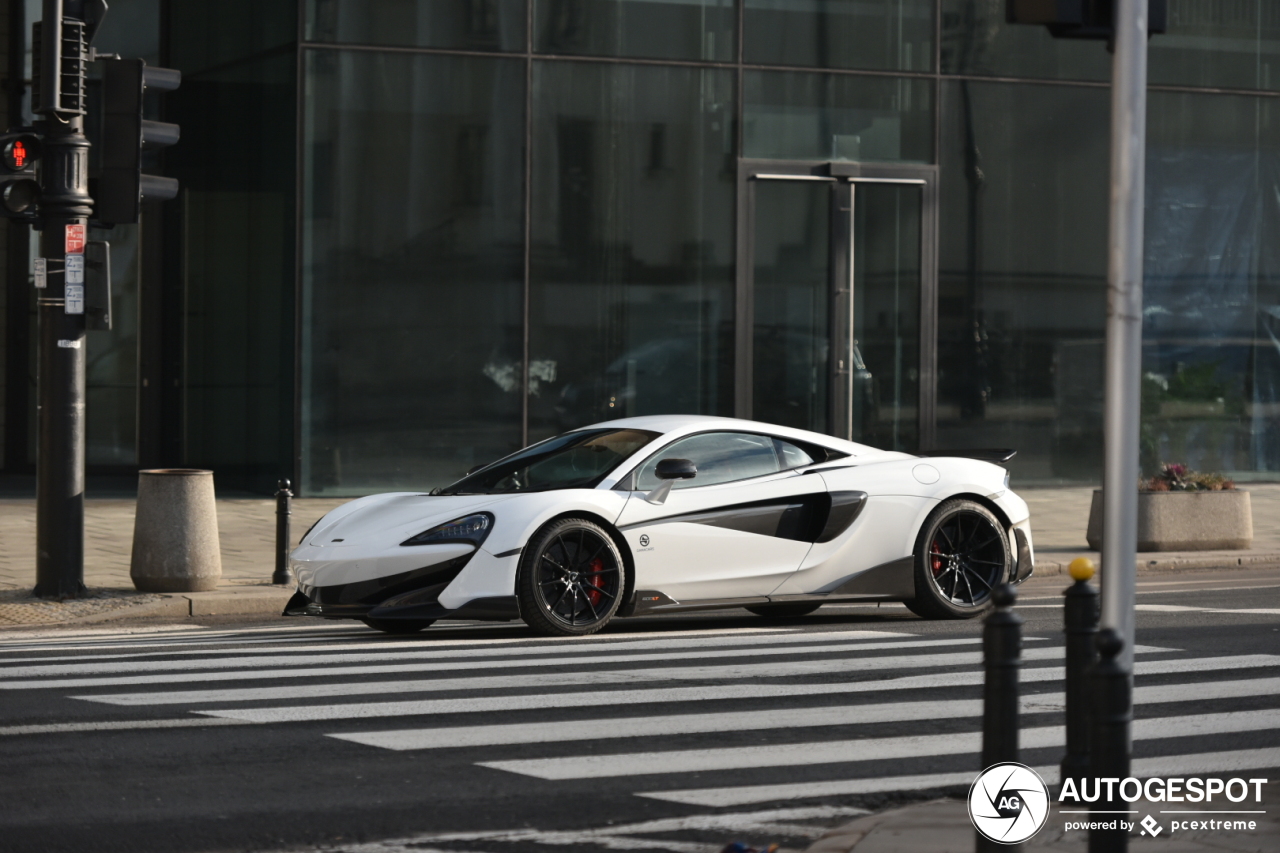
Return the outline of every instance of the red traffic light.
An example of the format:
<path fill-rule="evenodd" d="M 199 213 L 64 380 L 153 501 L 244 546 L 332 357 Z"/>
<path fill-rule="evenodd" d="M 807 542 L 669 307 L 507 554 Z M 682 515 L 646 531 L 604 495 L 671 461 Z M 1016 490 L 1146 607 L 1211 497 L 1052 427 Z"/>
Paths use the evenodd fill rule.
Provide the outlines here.
<path fill-rule="evenodd" d="M 4 165 L 10 172 L 25 172 L 32 171 L 36 160 L 39 156 L 39 137 L 31 134 L 12 135 L 3 141 L 3 159 Z"/>

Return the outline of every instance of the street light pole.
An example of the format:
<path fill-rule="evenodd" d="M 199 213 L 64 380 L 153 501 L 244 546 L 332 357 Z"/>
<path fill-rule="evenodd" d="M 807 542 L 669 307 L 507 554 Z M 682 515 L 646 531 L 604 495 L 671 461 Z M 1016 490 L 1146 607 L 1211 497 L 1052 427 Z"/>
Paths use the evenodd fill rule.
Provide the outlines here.
<path fill-rule="evenodd" d="M 1123 641 L 1121 665 L 1132 674 L 1134 639 L 1134 607 L 1137 536 L 1137 482 L 1139 467 L 1143 283 L 1145 137 L 1148 19 L 1148 0 L 1119 0 L 1116 8 L 1112 92 L 1110 226 L 1109 231 L 1104 432 L 1105 442 L 1101 624 L 1117 631 Z"/>
<path fill-rule="evenodd" d="M 84 311 L 84 248 L 92 201 L 88 193 L 88 141 L 84 134 L 84 80 L 88 50 L 83 1 L 44 0 L 40 30 L 40 64 L 32 71 L 38 78 L 38 94 L 32 110 L 43 117 L 40 127 L 43 138 L 40 209 L 43 225 L 39 251 L 47 266 L 46 286 L 38 298 L 37 580 L 34 592 L 40 597 L 63 598 L 84 596 L 84 496 L 86 329 Z"/>

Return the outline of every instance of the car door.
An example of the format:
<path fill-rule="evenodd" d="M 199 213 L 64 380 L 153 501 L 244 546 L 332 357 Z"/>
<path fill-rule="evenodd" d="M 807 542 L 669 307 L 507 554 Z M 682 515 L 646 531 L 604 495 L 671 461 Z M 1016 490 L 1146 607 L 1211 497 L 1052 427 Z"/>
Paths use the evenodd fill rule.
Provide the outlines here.
<path fill-rule="evenodd" d="M 617 523 L 631 547 L 636 563 L 636 590 L 642 593 L 658 593 L 678 603 L 765 597 L 799 568 L 827 512 L 826 486 L 821 477 L 801 474 L 794 448 L 769 436 L 738 432 L 707 432 L 677 440 L 647 459 L 631 477 L 631 494 Z M 672 488 L 660 504 L 649 498 L 664 483 L 654 473 L 658 461 L 669 458 L 690 459 L 698 468 L 693 479 L 672 481 Z"/>

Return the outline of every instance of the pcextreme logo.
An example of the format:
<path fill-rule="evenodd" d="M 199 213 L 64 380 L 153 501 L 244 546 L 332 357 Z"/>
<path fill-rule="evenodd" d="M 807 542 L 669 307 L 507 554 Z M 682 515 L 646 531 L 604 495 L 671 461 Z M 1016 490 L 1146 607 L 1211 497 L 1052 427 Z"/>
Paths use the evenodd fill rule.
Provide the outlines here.
<path fill-rule="evenodd" d="M 971 820 L 978 832 L 991 841 L 1004 844 L 1017 844 L 1034 836 L 1044 825 L 1048 819 L 1050 800 L 1048 788 L 1038 773 L 1025 765 L 1011 762 L 991 765 L 978 776 L 971 787 L 968 800 L 968 809 Z"/>

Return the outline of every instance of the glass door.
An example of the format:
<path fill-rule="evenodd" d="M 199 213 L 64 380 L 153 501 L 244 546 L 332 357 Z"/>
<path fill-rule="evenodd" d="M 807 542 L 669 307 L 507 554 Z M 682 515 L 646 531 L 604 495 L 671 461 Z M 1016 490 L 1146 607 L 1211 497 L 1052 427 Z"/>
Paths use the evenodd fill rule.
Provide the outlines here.
<path fill-rule="evenodd" d="M 754 233 L 753 283 L 752 374 L 754 408 L 750 417 L 760 421 L 833 434 L 829 359 L 833 277 L 830 221 L 834 205 L 832 186 L 825 182 L 768 180 L 755 187 L 756 215 Z"/>
<path fill-rule="evenodd" d="M 922 400 L 931 399 L 932 389 L 921 381 L 932 376 L 931 349 L 922 338 L 922 327 L 933 317 L 923 296 L 927 282 L 926 249 L 930 247 L 928 177 L 890 178 L 859 176 L 765 174 L 751 175 L 748 185 L 746 276 L 739 290 L 745 329 L 739 332 L 740 380 L 740 414 L 754 419 L 826 433 L 886 449 L 915 450 L 923 446 L 921 427 L 932 419 L 922 417 Z"/>

